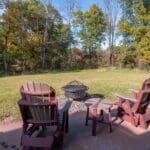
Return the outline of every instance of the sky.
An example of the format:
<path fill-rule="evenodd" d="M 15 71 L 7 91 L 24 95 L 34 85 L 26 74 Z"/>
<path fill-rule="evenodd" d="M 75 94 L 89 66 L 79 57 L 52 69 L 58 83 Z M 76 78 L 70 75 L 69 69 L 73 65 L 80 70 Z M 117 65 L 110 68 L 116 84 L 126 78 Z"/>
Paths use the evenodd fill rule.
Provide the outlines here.
<path fill-rule="evenodd" d="M 105 7 L 104 2 L 106 0 L 78 0 L 79 4 L 78 4 L 81 8 L 84 12 L 85 11 L 89 9 L 92 4 L 96 4 L 104 11 L 105 11 Z M 61 12 L 62 11 L 63 11 L 65 4 L 67 0 L 48 0 L 46 1 L 50 1 L 55 8 Z M 118 11 L 119 14 L 117 15 L 121 15 L 121 10 L 119 7 L 119 13 Z M 112 0 L 110 1 L 114 2 L 117 0 Z"/>
<path fill-rule="evenodd" d="M 99 4 L 99 5 L 102 9 L 104 5 L 103 3 L 103 0 L 79 0 L 79 4 L 83 10 L 88 10 L 89 8 L 93 3 L 98 4 Z M 65 5 L 66 0 L 51 0 L 52 4 L 58 9 L 60 10 L 63 6 L 64 5 Z"/>
<path fill-rule="evenodd" d="M 80 6 L 83 11 L 87 11 L 90 7 L 91 5 L 95 3 L 96 4 L 105 12 L 105 9 L 104 0 L 78 0 L 79 2 L 79 8 Z M 62 13 L 60 14 L 63 15 L 64 9 L 66 4 L 65 4 L 67 0 L 49 0 L 56 9 L 60 11 L 58 12 Z M 108 40 L 105 40 L 103 44 L 102 45 L 102 49 L 106 49 L 108 46 Z M 116 45 L 119 45 L 122 38 L 119 36 L 116 38 Z M 121 16 L 121 10 L 119 6 L 118 7 L 118 18 L 117 22 L 118 22 Z M 115 2 L 115 0 L 110 0 L 113 2 Z"/>

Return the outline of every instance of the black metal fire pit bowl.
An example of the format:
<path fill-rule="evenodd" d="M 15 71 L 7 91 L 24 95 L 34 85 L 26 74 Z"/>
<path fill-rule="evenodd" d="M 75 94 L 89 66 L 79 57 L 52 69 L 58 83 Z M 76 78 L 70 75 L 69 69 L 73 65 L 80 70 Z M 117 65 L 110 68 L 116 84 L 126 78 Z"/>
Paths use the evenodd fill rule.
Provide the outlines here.
<path fill-rule="evenodd" d="M 61 88 L 64 90 L 65 94 L 65 95 L 67 98 L 71 98 L 75 100 L 83 99 L 86 95 L 86 92 L 88 89 L 89 88 L 80 82 L 75 80 L 68 83 L 68 84 Z"/>

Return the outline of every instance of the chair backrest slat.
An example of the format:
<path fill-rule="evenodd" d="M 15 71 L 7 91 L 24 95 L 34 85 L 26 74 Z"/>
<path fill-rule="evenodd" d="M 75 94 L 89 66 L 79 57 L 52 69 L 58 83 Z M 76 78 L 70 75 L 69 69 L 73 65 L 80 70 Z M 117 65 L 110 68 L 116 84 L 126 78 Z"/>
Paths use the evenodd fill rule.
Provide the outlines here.
<path fill-rule="evenodd" d="M 150 89 L 150 78 L 148 79 L 146 79 L 143 83 L 141 89 L 142 90 L 146 90 Z"/>
<path fill-rule="evenodd" d="M 34 99 L 31 97 L 36 96 L 42 97 L 41 98 L 41 100 L 44 101 L 46 96 L 48 98 L 50 99 L 48 100 L 56 100 L 55 97 L 55 90 L 51 87 L 46 84 L 42 83 L 28 82 L 25 85 L 24 83 L 20 89 L 20 92 L 22 96 L 22 98 L 27 100 L 31 101 Z"/>
<path fill-rule="evenodd" d="M 57 124 L 58 115 L 57 110 L 57 105 L 51 104 L 52 103 L 47 103 L 45 104 L 41 102 L 39 103 L 35 103 L 24 100 L 20 100 L 19 105 L 21 107 L 25 109 L 21 109 L 23 116 L 21 117 L 25 118 L 22 120 L 26 121 L 28 120 L 39 123 L 46 122 L 50 124 L 54 123 Z M 30 112 L 29 114 L 25 114 L 28 113 L 24 110 L 28 109 Z"/>
<path fill-rule="evenodd" d="M 134 106 L 133 107 L 133 111 L 136 112 L 142 113 L 146 111 L 147 108 L 150 103 L 150 89 L 146 90 L 140 90 L 138 94 L 137 100 Z"/>

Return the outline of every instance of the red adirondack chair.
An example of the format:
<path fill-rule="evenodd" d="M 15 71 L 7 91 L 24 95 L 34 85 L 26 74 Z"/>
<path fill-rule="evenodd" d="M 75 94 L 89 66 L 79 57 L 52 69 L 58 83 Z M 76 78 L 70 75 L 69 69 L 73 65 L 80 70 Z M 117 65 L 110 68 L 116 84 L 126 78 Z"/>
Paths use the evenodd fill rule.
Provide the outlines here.
<path fill-rule="evenodd" d="M 146 89 L 148 90 L 142 90 L 138 91 L 136 99 L 130 98 L 116 94 L 115 94 L 118 98 L 118 103 L 117 101 L 118 107 L 118 117 L 131 123 L 135 126 L 141 125 L 140 126 L 144 127 L 142 128 L 147 128 L 148 123 L 150 120 L 150 89 Z"/>
<path fill-rule="evenodd" d="M 22 117 L 23 123 L 23 131 L 21 139 L 21 145 L 22 143 L 24 149 L 29 149 L 29 147 L 38 147 L 48 149 L 52 149 L 50 148 L 54 145 L 52 144 L 58 145 L 62 145 L 63 139 L 63 132 L 68 132 L 69 123 L 68 119 L 69 115 L 69 109 L 71 105 L 71 101 L 66 101 L 66 102 L 61 109 L 58 109 L 58 104 L 57 100 L 55 96 L 55 90 L 51 87 L 50 87 L 46 84 L 40 83 L 28 82 L 21 87 L 20 90 L 22 97 L 22 98 L 18 103 Z M 56 129 L 51 135 L 44 138 L 42 137 L 33 137 L 32 134 L 33 136 L 41 126 L 44 130 L 46 126 L 56 126 Z"/>
<path fill-rule="evenodd" d="M 23 149 L 27 150 L 31 147 L 39 147 L 40 149 L 44 148 L 44 150 L 48 150 L 52 148 L 53 146 L 62 147 L 63 141 L 63 134 L 64 132 L 68 133 L 68 112 L 72 102 L 70 101 L 66 101 L 62 108 L 58 109 L 57 105 L 48 101 L 44 101 L 35 100 L 34 102 L 21 99 L 18 103 L 20 110 L 23 122 L 23 130 L 21 138 L 21 144 L 23 147 Z M 55 130 L 50 130 L 48 137 L 44 135 L 44 137 L 36 134 L 40 127 L 42 127 L 42 131 L 43 131 L 48 127 L 53 127 L 51 128 Z M 37 96 L 33 98 L 37 99 Z"/>
<path fill-rule="evenodd" d="M 60 126 L 58 111 L 57 106 L 56 104 L 52 104 L 48 101 L 46 102 L 33 102 L 22 99 L 18 102 L 23 121 L 23 132 L 21 138 L 21 145 L 22 145 L 24 150 L 28 150 L 31 147 L 35 147 L 47 150 L 50 150 L 53 146 L 55 144 L 62 146 L 63 140 L 63 133 L 61 130 L 61 124 Z M 39 134 L 37 134 L 41 126 L 45 128 L 41 128 L 44 130 L 47 126 L 52 127 L 56 126 L 55 130 L 50 132 L 50 134 L 46 136 L 42 136 Z M 31 113 L 27 113 L 26 109 L 28 109 L 30 112 Z"/>
<path fill-rule="evenodd" d="M 45 97 L 49 97 L 49 101 L 54 102 L 52 103 L 57 103 L 56 95 L 55 90 L 55 89 L 48 85 L 44 83 L 32 82 L 28 82 L 24 84 L 23 84 L 20 89 L 20 92 L 23 99 L 29 100 L 33 100 L 32 97 L 39 96 L 37 97 L 42 97 L 44 101 Z"/>

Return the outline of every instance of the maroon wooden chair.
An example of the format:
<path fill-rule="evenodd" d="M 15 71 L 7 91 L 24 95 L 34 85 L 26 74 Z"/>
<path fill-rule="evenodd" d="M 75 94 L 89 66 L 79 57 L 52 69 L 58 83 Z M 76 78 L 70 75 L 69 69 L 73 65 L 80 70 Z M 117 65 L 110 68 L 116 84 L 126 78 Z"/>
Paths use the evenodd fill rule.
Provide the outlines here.
<path fill-rule="evenodd" d="M 39 100 L 39 102 L 43 101 L 41 102 L 47 101 L 45 102 L 49 101 L 52 104 L 56 104 L 58 108 L 58 98 L 56 98 L 56 93 L 54 88 L 44 83 L 34 82 L 28 82 L 24 84 L 23 84 L 20 89 L 20 94 L 21 92 L 22 99 L 33 102 L 38 102 Z M 63 131 L 65 131 L 67 133 L 69 129 L 69 109 L 71 105 L 71 102 L 69 101 L 67 101 L 64 106 L 61 110 L 61 111 L 63 115 L 60 116 L 62 116 L 63 126 Z M 30 113 L 30 112 L 27 107 L 26 109 L 26 113 Z"/>
<path fill-rule="evenodd" d="M 55 145 L 59 146 L 61 147 L 63 143 L 63 133 L 61 129 L 62 129 L 59 118 L 58 109 L 56 104 L 53 104 L 48 101 L 44 102 L 39 102 L 41 101 L 36 102 L 26 101 L 28 100 L 21 99 L 18 103 L 20 110 L 23 122 L 23 130 L 21 138 L 21 145 L 22 145 L 24 150 L 27 150 L 31 148 L 32 147 L 41 148 L 39 149 L 49 150 Z M 51 127 L 54 129 L 52 130 L 50 130 L 48 135 L 42 135 L 40 134 L 46 129 L 44 128 Z M 42 132 L 39 132 L 40 129 Z M 28 110 L 29 112 L 25 111 Z"/>
<path fill-rule="evenodd" d="M 32 82 L 28 82 L 24 84 L 23 84 L 20 89 L 20 92 L 23 99 L 28 100 L 34 100 L 31 98 L 37 96 L 43 98 L 44 101 L 45 97 L 49 98 L 49 101 L 53 103 L 57 103 L 56 95 L 55 90 L 55 89 L 48 85 L 44 83 Z"/>
<path fill-rule="evenodd" d="M 137 97 L 134 98 L 136 99 L 130 98 L 116 94 L 115 94 L 118 98 L 118 103 L 117 101 L 118 109 L 118 117 L 119 117 L 123 120 L 125 120 L 129 122 L 135 126 L 137 126 L 139 125 L 144 128 L 147 128 L 148 124 L 148 123 L 150 120 L 150 89 L 146 89 L 148 90 L 141 90 L 137 93 Z"/>

